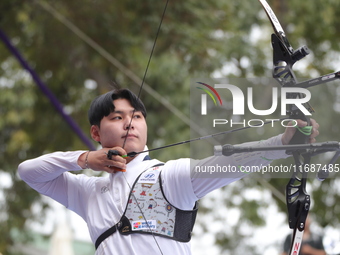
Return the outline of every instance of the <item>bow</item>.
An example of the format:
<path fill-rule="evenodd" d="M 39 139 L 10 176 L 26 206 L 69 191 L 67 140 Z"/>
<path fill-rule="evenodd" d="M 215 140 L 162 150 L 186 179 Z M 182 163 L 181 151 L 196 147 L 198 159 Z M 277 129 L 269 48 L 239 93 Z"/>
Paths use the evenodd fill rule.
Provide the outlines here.
<path fill-rule="evenodd" d="M 228 156 L 235 153 L 272 150 L 280 150 L 285 149 L 288 154 L 292 154 L 295 162 L 295 169 L 286 187 L 286 201 L 287 205 L 289 226 L 293 231 L 293 236 L 289 254 L 299 254 L 306 221 L 310 206 L 310 196 L 306 191 L 306 183 L 312 156 L 329 151 L 336 151 L 333 157 L 328 164 L 330 167 L 340 155 L 340 150 L 339 142 L 327 142 L 315 144 L 309 144 L 309 135 L 311 134 L 310 119 L 306 115 L 315 111 L 308 102 L 303 104 L 308 111 L 304 112 L 295 105 L 291 104 L 286 112 L 290 119 L 301 119 L 307 122 L 307 127 L 300 129 L 295 134 L 291 140 L 290 145 L 284 146 L 258 147 L 248 147 L 227 145 L 221 146 L 215 146 L 215 154 Z M 305 88 L 329 82 L 340 78 L 340 72 L 336 72 L 329 74 L 303 82 L 298 82 L 293 70 L 293 65 L 300 60 L 309 54 L 309 50 L 305 45 L 295 50 L 290 44 L 281 25 L 272 9 L 265 0 L 259 0 L 265 11 L 272 25 L 274 32 L 271 37 L 273 52 L 273 76 L 283 88 Z M 328 177 L 328 172 L 327 167 L 319 171 L 317 177 L 322 181 Z M 305 96 L 301 93 L 293 93 L 287 93 L 287 98 L 292 99 L 303 99 Z"/>
<path fill-rule="evenodd" d="M 299 254 L 306 220 L 310 206 L 310 197 L 306 191 L 306 183 L 308 172 L 306 168 L 309 164 L 312 156 L 317 152 L 311 149 L 300 149 L 296 150 L 289 150 L 286 152 L 293 155 L 296 167 L 299 171 L 293 174 L 286 187 L 286 198 L 288 213 L 289 227 L 294 230 L 291 246 L 289 254 Z M 279 82 L 282 87 L 307 87 L 306 84 L 313 85 L 319 84 L 330 81 L 330 79 L 322 79 L 322 77 L 312 80 L 316 83 L 309 81 L 300 84 L 297 80 L 292 68 L 295 63 L 309 54 L 309 50 L 305 45 L 295 50 L 291 46 L 279 21 L 266 0 L 259 0 L 263 7 L 273 27 L 274 31 L 271 38 L 273 49 L 273 77 Z M 295 105 L 291 105 L 288 111 L 290 118 L 297 119 L 301 119 L 307 122 L 308 126 L 310 125 L 310 119 L 299 109 Z M 299 129 L 300 132 L 296 132 L 290 144 L 307 144 L 310 132 L 305 133 Z M 289 98 L 303 98 L 303 95 L 296 93 L 290 93 Z M 339 78 L 339 72 L 326 76 L 333 80 Z M 339 157 L 338 142 L 335 146 L 338 151 L 333 158 L 330 163 L 334 162 Z M 322 180 L 326 178 L 328 174 L 326 170 L 324 173 L 318 176 Z M 307 103 L 307 107 L 310 113 L 315 110 Z"/>
<path fill-rule="evenodd" d="M 311 157 L 310 150 L 289 150 L 286 152 L 293 155 L 297 169 L 301 169 L 299 177 L 297 173 L 293 173 L 286 187 L 286 198 L 288 213 L 289 227 L 294 229 L 291 247 L 289 254 L 298 254 L 300 249 L 306 220 L 310 206 L 310 197 L 306 191 L 306 184 L 308 172 L 304 169 L 310 162 Z M 288 40 L 279 22 L 271 8 L 265 0 L 259 0 L 266 12 L 271 22 L 275 32 L 271 38 L 273 50 L 273 77 L 279 82 L 282 87 L 296 87 L 298 82 L 292 68 L 295 63 L 304 57 L 309 54 L 309 50 L 305 45 L 296 50 L 293 49 Z M 294 106 L 290 105 L 288 112 L 291 118 L 305 120 L 310 127 L 310 119 L 299 109 Z M 307 144 L 309 135 L 301 132 L 296 132 L 290 143 L 295 144 Z M 304 95 L 291 93 L 288 97 L 291 98 L 302 98 Z M 309 112 L 313 112 L 313 108 L 309 105 L 308 106 Z"/>

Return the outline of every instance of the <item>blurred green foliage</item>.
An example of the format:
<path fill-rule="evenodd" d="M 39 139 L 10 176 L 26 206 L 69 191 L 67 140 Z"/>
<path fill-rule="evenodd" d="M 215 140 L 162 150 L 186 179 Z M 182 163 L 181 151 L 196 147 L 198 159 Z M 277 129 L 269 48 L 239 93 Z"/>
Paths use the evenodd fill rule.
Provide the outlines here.
<path fill-rule="evenodd" d="M 0 4 L 0 29 L 10 38 L 12 42 L 85 133 L 89 133 L 87 110 L 92 98 L 113 88 L 126 87 L 137 93 L 140 85 L 116 67 L 70 29 L 72 24 L 103 48 L 127 69 L 139 77 L 143 77 L 164 6 L 165 1 L 107 1 L 86 0 L 34 1 L 2 0 Z M 189 99 L 191 78 L 200 77 L 250 77 L 271 76 L 272 56 L 270 41 L 271 26 L 258 1 L 253 0 L 243 1 L 229 0 L 188 1 L 170 0 L 163 22 L 145 82 L 177 108 L 186 116 L 190 115 Z M 58 114 L 30 77 L 4 45 L 0 45 L 0 173 L 9 175 L 11 184 L 0 188 L 0 252 L 11 254 L 11 248 L 18 240 L 14 240 L 11 231 L 20 229 L 22 235 L 20 242 L 30 240 L 24 231 L 29 220 L 43 220 L 44 210 L 38 215 L 32 213 L 33 203 L 43 203 L 39 195 L 20 180 L 16 173 L 17 165 L 24 160 L 52 151 L 87 149 Z M 329 0 L 301 1 L 285 0 L 268 0 L 281 22 L 294 49 L 306 43 L 313 53 L 297 65 L 297 76 L 309 78 L 332 72 L 339 64 L 339 1 Z M 285 211 L 285 205 L 275 196 L 269 200 L 254 200 L 242 195 L 244 190 L 251 188 L 264 189 L 254 179 L 248 178 L 224 189 L 225 198 L 222 206 L 228 209 L 240 208 L 242 216 L 229 232 L 219 232 L 216 236 L 216 243 L 228 254 L 240 254 L 240 242 L 245 252 L 251 250 L 253 254 L 261 254 L 260 250 L 247 246 L 244 233 L 240 230 L 244 223 L 254 228 L 265 224 L 265 219 L 260 211 L 275 200 L 281 210 Z M 153 148 L 190 138 L 190 128 L 164 106 L 159 98 L 153 97 L 144 89 L 141 96 L 148 110 L 148 146 Z M 337 140 L 339 129 L 337 122 L 339 115 L 340 92 L 336 83 L 312 88 L 312 103 L 316 109 L 314 116 L 322 126 L 318 141 Z M 340 218 L 339 195 L 336 179 L 330 179 L 320 184 L 312 180 L 310 184 L 316 219 L 321 226 L 331 225 L 338 227 Z M 164 160 L 190 156 L 190 144 L 153 152 L 152 156 Z M 276 133 L 272 130 L 258 133 L 247 131 L 231 135 L 230 142 L 265 139 Z M 223 223 L 225 219 L 202 203 L 201 214 L 209 213 L 213 215 L 214 221 Z M 287 179 L 272 179 L 271 184 L 283 194 Z M 58 21 L 56 14 L 66 18 L 68 23 Z M 198 220 L 198 224 L 209 231 L 207 224 Z M 241 202 L 235 203 L 232 197 L 240 197 Z M 54 9 L 46 9 L 46 3 Z M 318 158 L 322 163 L 325 158 Z"/>

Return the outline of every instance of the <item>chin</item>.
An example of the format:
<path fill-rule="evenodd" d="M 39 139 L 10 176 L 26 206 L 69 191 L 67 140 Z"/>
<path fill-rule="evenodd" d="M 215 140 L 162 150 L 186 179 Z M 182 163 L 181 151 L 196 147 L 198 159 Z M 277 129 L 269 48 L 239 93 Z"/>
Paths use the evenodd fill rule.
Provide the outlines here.
<path fill-rule="evenodd" d="M 124 148 L 127 153 L 132 152 L 140 152 L 144 150 L 144 145 L 143 147 L 137 146 L 139 147 L 133 146 L 127 146 Z"/>

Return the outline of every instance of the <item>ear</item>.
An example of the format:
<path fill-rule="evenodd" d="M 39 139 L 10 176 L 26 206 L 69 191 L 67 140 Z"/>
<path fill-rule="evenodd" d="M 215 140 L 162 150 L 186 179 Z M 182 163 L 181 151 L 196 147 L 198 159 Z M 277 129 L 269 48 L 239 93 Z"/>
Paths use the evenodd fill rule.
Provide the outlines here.
<path fill-rule="evenodd" d="M 92 125 L 90 131 L 92 139 L 93 139 L 98 142 L 100 142 L 100 128 L 96 125 Z"/>

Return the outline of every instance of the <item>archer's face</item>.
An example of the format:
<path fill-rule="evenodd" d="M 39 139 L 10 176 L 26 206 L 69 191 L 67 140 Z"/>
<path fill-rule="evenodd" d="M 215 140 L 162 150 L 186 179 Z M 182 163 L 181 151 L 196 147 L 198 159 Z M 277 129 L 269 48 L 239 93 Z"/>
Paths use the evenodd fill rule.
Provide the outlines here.
<path fill-rule="evenodd" d="M 110 114 L 102 119 L 99 127 L 95 125 L 91 127 L 91 132 L 92 138 L 98 142 L 100 142 L 103 148 L 111 148 L 116 146 L 123 147 L 127 153 L 132 152 L 138 152 L 143 151 L 146 144 L 147 138 L 147 126 L 146 121 L 144 117 L 141 112 L 137 111 L 133 112 L 134 108 L 133 108 L 128 100 L 124 99 L 117 99 L 113 101 L 115 107 L 115 111 L 110 113 Z M 124 147 L 123 146 L 125 139 L 126 141 Z M 132 115 L 133 117 L 131 122 Z"/>

